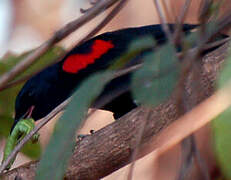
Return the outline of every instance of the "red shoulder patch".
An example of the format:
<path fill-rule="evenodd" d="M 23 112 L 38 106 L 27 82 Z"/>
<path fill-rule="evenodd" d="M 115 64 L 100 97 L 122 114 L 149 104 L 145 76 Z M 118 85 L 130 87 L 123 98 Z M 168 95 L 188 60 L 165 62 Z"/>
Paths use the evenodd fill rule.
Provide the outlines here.
<path fill-rule="evenodd" d="M 95 60 L 100 58 L 103 54 L 107 53 L 110 49 L 114 47 L 114 45 L 109 41 L 99 40 L 95 40 L 93 43 L 92 48 L 90 53 L 84 54 L 74 54 L 69 56 L 64 62 L 62 68 L 65 72 L 72 73 L 76 73 L 80 70 L 86 68 L 89 64 L 93 64 L 95 61 Z"/>

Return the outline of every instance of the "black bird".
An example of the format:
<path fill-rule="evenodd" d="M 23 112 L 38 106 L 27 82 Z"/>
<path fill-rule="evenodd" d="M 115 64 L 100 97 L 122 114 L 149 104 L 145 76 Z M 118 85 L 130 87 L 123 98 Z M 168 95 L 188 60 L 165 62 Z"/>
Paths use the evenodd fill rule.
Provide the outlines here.
<path fill-rule="evenodd" d="M 35 121 L 45 116 L 66 99 L 71 96 L 81 83 L 85 79 L 97 71 L 106 69 L 120 56 L 127 51 L 129 44 L 135 39 L 148 35 L 153 37 L 156 41 L 158 45 L 160 45 L 167 41 L 166 36 L 160 25 L 149 25 L 140 27 L 124 29 L 112 32 L 105 33 L 95 37 L 74 48 L 60 61 L 55 64 L 48 67 L 28 80 L 23 87 L 16 98 L 15 111 L 15 121 L 12 130 L 17 123 L 21 119 L 30 117 L 34 119 Z M 112 111 L 114 114 L 115 119 L 125 114 L 137 106 L 132 98 L 130 90 L 123 92 L 113 100 L 104 105 L 101 109 Z M 129 73 L 113 80 L 108 83 L 101 94 L 97 99 L 98 100 L 105 96 L 129 87 L 130 83 L 131 74 Z M 183 24 L 183 31 L 186 33 L 197 27 L 197 25 Z M 136 59 L 131 60 L 130 66 L 140 62 Z M 174 29 L 174 24 L 168 24 L 172 32 Z M 91 107 L 95 107 L 94 103 Z"/>

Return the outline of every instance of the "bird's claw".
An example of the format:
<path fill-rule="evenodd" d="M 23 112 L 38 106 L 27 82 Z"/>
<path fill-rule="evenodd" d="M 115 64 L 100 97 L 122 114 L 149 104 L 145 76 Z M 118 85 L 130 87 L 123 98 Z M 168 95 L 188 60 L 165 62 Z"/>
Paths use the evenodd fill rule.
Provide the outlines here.
<path fill-rule="evenodd" d="M 19 121 L 16 125 L 11 133 L 8 138 L 5 146 L 3 160 L 2 162 L 4 162 L 11 153 L 16 145 L 28 134 L 33 130 L 35 126 L 34 121 L 31 117 L 30 119 L 24 119 Z M 39 138 L 39 134 L 35 133 L 37 134 L 33 135 L 31 140 L 33 143 L 37 142 Z M 11 169 L 10 168 L 13 163 L 15 159 L 15 157 L 8 166 L 7 169 Z"/>
<path fill-rule="evenodd" d="M 95 130 L 90 130 L 90 134 L 79 134 L 77 137 L 78 140 L 82 140 L 82 139 L 95 133 Z"/>

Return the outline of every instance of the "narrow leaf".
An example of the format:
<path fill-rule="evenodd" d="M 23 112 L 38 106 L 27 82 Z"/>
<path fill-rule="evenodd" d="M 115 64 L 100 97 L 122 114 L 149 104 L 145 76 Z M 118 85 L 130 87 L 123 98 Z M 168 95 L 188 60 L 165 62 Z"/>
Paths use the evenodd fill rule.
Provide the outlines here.
<path fill-rule="evenodd" d="M 40 162 L 36 175 L 36 180 L 42 180 L 47 179 L 58 180 L 62 179 L 66 169 L 68 161 L 71 155 L 74 148 L 75 142 L 75 138 L 76 132 L 83 119 L 87 112 L 89 106 L 93 99 L 97 97 L 107 81 L 111 78 L 109 73 L 102 73 L 100 74 L 96 74 L 92 76 L 87 80 L 78 88 L 76 92 L 73 96 L 73 98 L 62 117 L 59 120 L 55 128 L 53 135 L 47 148 Z"/>

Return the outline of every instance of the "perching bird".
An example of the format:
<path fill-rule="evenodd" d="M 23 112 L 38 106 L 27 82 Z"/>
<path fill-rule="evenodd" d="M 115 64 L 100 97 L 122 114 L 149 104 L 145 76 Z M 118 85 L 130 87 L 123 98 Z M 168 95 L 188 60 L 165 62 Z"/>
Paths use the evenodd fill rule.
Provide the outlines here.
<path fill-rule="evenodd" d="M 127 51 L 128 47 L 132 41 L 140 37 L 150 35 L 155 39 L 158 45 L 163 44 L 167 40 L 164 32 L 162 29 L 161 25 L 150 25 L 141 27 L 124 29 L 112 32 L 105 33 L 95 37 L 78 46 L 73 49 L 59 62 L 48 67 L 27 81 L 19 93 L 16 99 L 15 110 L 15 121 L 13 127 L 15 126 L 18 121 L 24 118 L 33 118 L 35 121 L 45 116 L 66 99 L 76 90 L 81 83 L 83 81 L 92 74 L 100 70 L 104 70 L 114 63 L 115 60 Z M 108 110 L 113 112 L 115 118 L 118 118 L 131 110 L 137 106 L 133 100 L 130 91 L 126 91 L 110 102 L 104 105 L 102 109 Z M 103 96 L 118 91 L 130 85 L 130 81 L 131 73 L 117 78 L 108 83 L 101 94 L 98 99 Z M 183 31 L 187 32 L 196 27 L 196 25 L 183 24 Z M 140 62 L 142 58 L 136 58 L 130 61 L 133 62 L 129 66 Z M 174 30 L 174 25 L 169 25 L 170 29 Z"/>
<path fill-rule="evenodd" d="M 163 30 L 161 25 L 151 25 L 124 29 L 99 35 L 87 41 L 71 50 L 62 60 L 46 68 L 27 81 L 17 96 L 15 106 L 15 117 L 13 126 L 12 126 L 10 139 L 7 143 L 4 154 L 4 161 L 12 150 L 18 139 L 18 134 L 22 134 L 16 127 L 23 120 L 32 119 L 36 121 L 44 117 L 65 100 L 72 95 L 73 92 L 78 90 L 78 88 L 85 79 L 94 73 L 101 70 L 105 70 L 113 64 L 117 58 L 124 54 L 133 40 L 146 36 L 150 36 L 155 40 L 157 45 L 161 45 L 167 41 L 167 38 Z M 130 89 L 132 72 L 129 73 L 116 78 L 107 83 L 102 92 L 94 102 L 91 107 L 95 108 L 99 108 L 113 112 L 115 119 L 119 118 L 137 106 L 137 105 L 132 96 Z M 130 67 L 142 63 L 142 56 L 148 51 L 144 51 L 136 57 L 130 60 L 126 67 Z M 199 25 L 184 24 L 182 27 L 182 31 L 186 34 Z M 113 96 L 116 92 L 117 96 L 115 98 L 105 103 L 100 107 L 97 102 L 101 102 L 105 98 Z M 175 28 L 175 24 L 167 24 L 172 32 Z M 213 51 L 213 47 L 205 52 Z M 220 38 L 225 38 L 225 35 L 221 35 Z M 181 47 L 177 47 L 178 52 Z M 30 120 L 29 125 L 33 124 Z M 27 129 L 24 133 L 28 133 Z"/>

